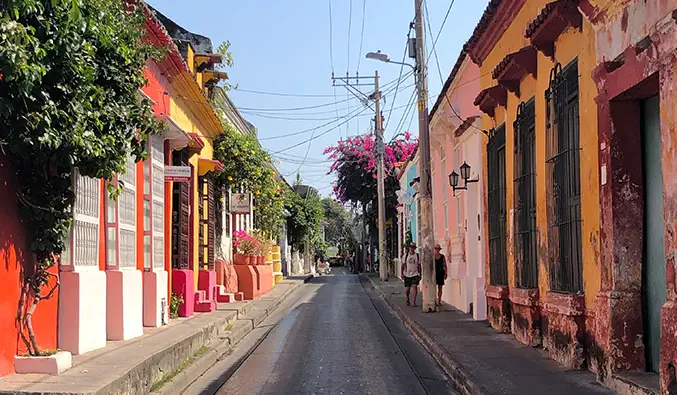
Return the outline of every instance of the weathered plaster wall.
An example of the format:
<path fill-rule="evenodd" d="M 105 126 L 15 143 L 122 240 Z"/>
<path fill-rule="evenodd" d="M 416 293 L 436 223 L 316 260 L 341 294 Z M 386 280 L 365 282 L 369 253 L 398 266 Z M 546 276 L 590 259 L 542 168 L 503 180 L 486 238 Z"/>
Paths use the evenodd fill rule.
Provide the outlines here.
<path fill-rule="evenodd" d="M 596 130 L 597 116 L 595 105 L 596 88 L 590 76 L 595 66 L 595 49 L 593 32 L 590 25 L 585 24 L 581 32 L 571 28 L 560 36 L 556 44 L 555 57 L 564 67 L 577 56 L 579 65 L 579 96 L 580 118 L 582 218 L 583 273 L 586 305 L 593 306 L 596 294 L 599 288 L 599 186 L 598 179 L 597 138 L 595 133 L 585 133 L 591 130 Z M 549 73 L 555 63 L 539 51 L 537 62 L 537 79 L 530 75 L 525 78 L 520 87 L 521 97 L 509 92 L 507 108 L 497 107 L 495 123 L 488 115 L 483 115 L 483 125 L 485 129 L 506 123 L 506 172 L 508 223 L 508 264 L 510 284 L 515 285 L 513 248 L 511 230 L 514 226 L 511 211 L 514 207 L 513 128 L 518 104 L 535 96 L 536 120 L 537 222 L 539 230 L 547 230 L 545 163 L 545 114 L 546 108 L 544 93 L 548 86 Z M 505 56 L 530 44 L 523 34 L 527 26 L 549 0 L 535 0 L 526 2 L 510 26 L 481 66 L 481 85 L 482 89 L 495 85 L 496 81 L 492 79 L 491 72 Z M 542 295 L 550 290 L 547 268 L 547 232 L 541 231 L 539 235 L 539 290 Z"/>

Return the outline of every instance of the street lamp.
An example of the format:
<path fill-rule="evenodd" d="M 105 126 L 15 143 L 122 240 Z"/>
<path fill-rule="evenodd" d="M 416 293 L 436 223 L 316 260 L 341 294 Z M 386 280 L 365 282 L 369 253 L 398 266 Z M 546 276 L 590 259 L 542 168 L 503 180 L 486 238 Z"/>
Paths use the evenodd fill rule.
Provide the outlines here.
<path fill-rule="evenodd" d="M 376 52 L 370 52 L 366 54 L 366 59 L 376 60 L 387 63 L 391 63 L 395 64 L 404 65 L 408 66 L 412 68 L 412 70 L 416 70 L 415 66 L 407 63 L 401 62 L 392 61 L 387 54 L 383 53 L 379 50 Z"/>
<path fill-rule="evenodd" d="M 470 180 L 470 174 L 471 166 L 464 162 L 460 167 L 460 176 L 462 180 L 463 178 L 464 184 L 461 188 L 459 185 L 459 174 L 454 171 L 449 175 L 449 182 L 452 187 L 454 194 L 456 190 L 468 190 L 467 185 L 470 183 L 474 183 L 479 181 L 478 179 Z"/>

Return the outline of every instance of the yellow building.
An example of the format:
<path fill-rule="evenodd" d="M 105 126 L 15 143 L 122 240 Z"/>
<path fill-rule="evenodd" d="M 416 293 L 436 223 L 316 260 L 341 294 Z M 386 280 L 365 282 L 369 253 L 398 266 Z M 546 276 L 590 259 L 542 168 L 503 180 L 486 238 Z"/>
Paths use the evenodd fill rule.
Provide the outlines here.
<path fill-rule="evenodd" d="M 487 286 L 488 316 L 493 327 L 505 332 L 512 332 L 520 341 L 534 346 L 541 345 L 556 359 L 570 368 L 582 368 L 590 356 L 587 352 L 587 339 L 595 336 L 595 304 L 600 288 L 599 191 L 597 134 L 588 132 L 597 129 L 596 87 L 590 76 L 596 65 L 594 32 L 573 2 L 537 0 L 500 1 L 492 0 L 465 48 L 480 68 L 481 91 L 474 102 L 483 111 L 482 126 L 486 130 L 485 173 L 487 180 L 485 238 L 488 242 Z"/>
<path fill-rule="evenodd" d="M 155 10 L 158 18 L 176 42 L 180 53 L 182 66 L 172 78 L 178 79 L 182 82 L 173 84 L 167 93 L 170 99 L 168 112 L 174 127 L 189 137 L 187 143 L 169 147 L 172 151 L 167 164 L 177 171 L 183 169 L 188 176 L 170 183 L 171 199 L 169 211 L 171 220 L 169 241 L 172 273 L 172 291 L 183 296 L 184 304 L 179 310 L 180 315 L 189 316 L 194 311 L 211 311 L 215 309 L 216 274 L 214 270 L 215 260 L 216 205 L 217 193 L 214 189 L 213 175 L 223 166 L 213 159 L 214 141 L 223 131 L 222 123 L 207 98 L 208 87 L 227 77 L 225 73 L 215 71 L 214 65 L 221 62 L 221 56 L 212 52 L 211 40 L 189 32 Z"/>

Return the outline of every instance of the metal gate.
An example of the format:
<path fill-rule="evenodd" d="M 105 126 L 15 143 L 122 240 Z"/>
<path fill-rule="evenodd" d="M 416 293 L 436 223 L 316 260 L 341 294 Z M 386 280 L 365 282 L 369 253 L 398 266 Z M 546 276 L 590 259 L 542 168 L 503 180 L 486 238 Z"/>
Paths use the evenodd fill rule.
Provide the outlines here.
<path fill-rule="evenodd" d="M 189 268 L 189 246 L 190 214 L 190 187 L 191 183 L 185 182 L 174 182 L 173 187 L 172 224 L 172 269 L 187 270 L 193 268 Z M 173 162 L 174 166 L 188 166 L 188 153 L 186 149 L 174 153 Z"/>
<path fill-rule="evenodd" d="M 548 194 L 549 249 L 551 286 L 553 290 L 567 292 L 577 292 L 582 290 L 581 190 L 580 185 L 580 156 L 578 74 L 577 59 L 564 68 L 559 63 L 551 70 L 549 88 L 546 92 L 547 111 L 546 115 L 547 123 L 546 135 Z"/>
<path fill-rule="evenodd" d="M 487 146 L 488 162 L 488 204 L 490 279 L 490 285 L 507 285 L 508 281 L 506 245 L 506 176 L 505 124 L 496 129 L 492 129 L 489 133 L 489 141 Z"/>
<path fill-rule="evenodd" d="M 533 98 L 527 102 L 523 102 L 519 105 L 516 119 L 514 123 L 514 211 L 515 222 L 514 233 L 515 262 L 517 286 L 523 288 L 538 288 L 537 238 L 536 212 L 535 143 L 535 102 Z"/>

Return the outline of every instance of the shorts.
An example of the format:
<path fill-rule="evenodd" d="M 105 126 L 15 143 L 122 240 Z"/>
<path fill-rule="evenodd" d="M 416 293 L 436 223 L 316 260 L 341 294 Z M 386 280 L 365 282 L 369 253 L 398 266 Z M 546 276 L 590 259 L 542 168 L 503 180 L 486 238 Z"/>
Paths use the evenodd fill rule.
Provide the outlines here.
<path fill-rule="evenodd" d="M 408 277 L 404 276 L 404 283 L 405 287 L 416 286 L 418 286 L 420 281 L 420 276 L 416 275 L 418 276 Z"/>

